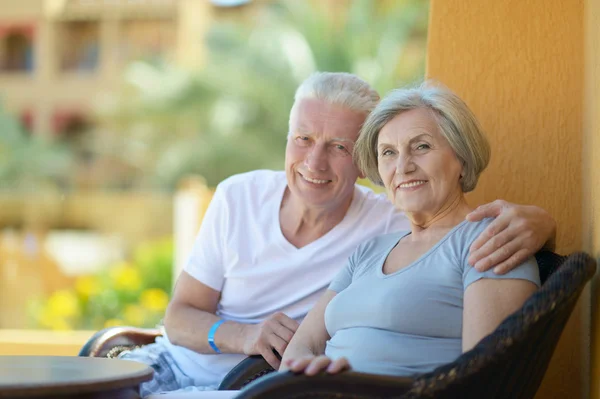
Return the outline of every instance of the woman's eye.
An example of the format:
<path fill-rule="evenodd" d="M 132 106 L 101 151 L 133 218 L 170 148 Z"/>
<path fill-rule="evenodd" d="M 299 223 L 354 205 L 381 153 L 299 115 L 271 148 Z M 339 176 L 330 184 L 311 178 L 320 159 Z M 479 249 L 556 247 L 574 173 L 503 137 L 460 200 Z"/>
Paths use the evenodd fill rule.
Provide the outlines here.
<path fill-rule="evenodd" d="M 425 143 L 417 145 L 416 149 L 418 150 L 422 150 L 429 149 L 431 148 L 429 144 L 426 144 Z"/>
<path fill-rule="evenodd" d="M 381 156 L 388 156 L 393 154 L 393 151 L 389 149 L 386 149 L 381 152 Z"/>

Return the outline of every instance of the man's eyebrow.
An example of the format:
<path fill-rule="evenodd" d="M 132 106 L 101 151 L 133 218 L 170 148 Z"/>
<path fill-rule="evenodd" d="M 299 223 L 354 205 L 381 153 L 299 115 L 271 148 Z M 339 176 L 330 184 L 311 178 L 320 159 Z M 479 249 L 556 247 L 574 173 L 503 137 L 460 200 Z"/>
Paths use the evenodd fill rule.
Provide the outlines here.
<path fill-rule="evenodd" d="M 355 142 L 356 141 L 346 138 L 332 138 L 331 141 L 337 141 L 346 142 L 354 144 Z"/>

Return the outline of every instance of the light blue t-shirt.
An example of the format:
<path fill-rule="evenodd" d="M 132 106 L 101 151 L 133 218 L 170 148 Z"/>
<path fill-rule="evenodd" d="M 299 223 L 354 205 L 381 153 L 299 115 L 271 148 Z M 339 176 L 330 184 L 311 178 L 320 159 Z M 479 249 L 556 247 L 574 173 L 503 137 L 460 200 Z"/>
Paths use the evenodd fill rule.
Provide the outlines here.
<path fill-rule="evenodd" d="M 354 252 L 346 266 L 333 281 L 329 288 L 338 293 L 327 306 L 325 314 L 325 324 L 331 339 L 327 342 L 325 354 L 332 358 L 346 357 L 355 371 L 379 374 L 408 376 L 416 373 L 427 372 L 456 359 L 462 352 L 462 320 L 464 292 L 469 285 L 482 278 L 507 278 L 528 280 L 540 286 L 539 272 L 536 260 L 532 258 L 505 275 L 497 275 L 491 271 L 480 273 L 468 264 L 469 246 L 493 219 L 487 219 L 480 222 L 463 222 L 456 226 L 433 247 L 413 263 L 394 273 L 385 275 L 382 270 L 385 259 L 401 238 L 410 232 L 400 232 L 380 236 L 363 244 Z"/>

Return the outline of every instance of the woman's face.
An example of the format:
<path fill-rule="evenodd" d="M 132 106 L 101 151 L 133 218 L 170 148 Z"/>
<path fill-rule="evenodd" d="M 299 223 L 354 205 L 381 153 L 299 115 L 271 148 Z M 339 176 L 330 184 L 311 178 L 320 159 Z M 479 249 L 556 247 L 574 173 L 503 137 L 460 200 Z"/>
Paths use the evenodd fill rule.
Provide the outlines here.
<path fill-rule="evenodd" d="M 421 214 L 427 218 L 434 217 L 455 201 L 457 197 L 463 195 L 459 181 L 462 170 L 462 165 L 447 141 L 440 131 L 432 110 L 420 108 L 407 111 L 396 116 L 381 129 L 377 145 L 378 170 L 386 189 L 388 197 L 398 209 L 414 214 Z"/>

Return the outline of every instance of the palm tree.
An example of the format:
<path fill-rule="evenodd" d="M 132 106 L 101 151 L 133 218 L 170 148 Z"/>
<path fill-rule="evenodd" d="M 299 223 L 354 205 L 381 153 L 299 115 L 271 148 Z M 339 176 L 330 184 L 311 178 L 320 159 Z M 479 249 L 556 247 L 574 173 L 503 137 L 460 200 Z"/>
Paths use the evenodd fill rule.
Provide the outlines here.
<path fill-rule="evenodd" d="M 427 17 L 427 3 L 421 0 L 403 1 L 385 1 L 357 0 L 346 2 L 333 1 L 329 3 L 289 0 L 273 2 L 262 8 L 252 24 L 215 23 L 207 37 L 208 61 L 201 71 L 188 72 L 167 64 L 134 63 L 126 73 L 127 89 L 113 108 L 104 111 L 105 120 L 112 130 L 125 133 L 117 138 L 119 145 L 107 145 L 106 148 L 118 148 L 123 157 L 147 177 L 138 180 L 139 185 L 172 187 L 184 173 L 200 173 L 213 186 L 231 174 L 259 168 L 282 169 L 289 111 L 292 105 L 294 90 L 313 71 L 343 71 L 355 73 L 369 81 L 382 93 L 400 85 L 419 79 L 423 76 Z"/>

